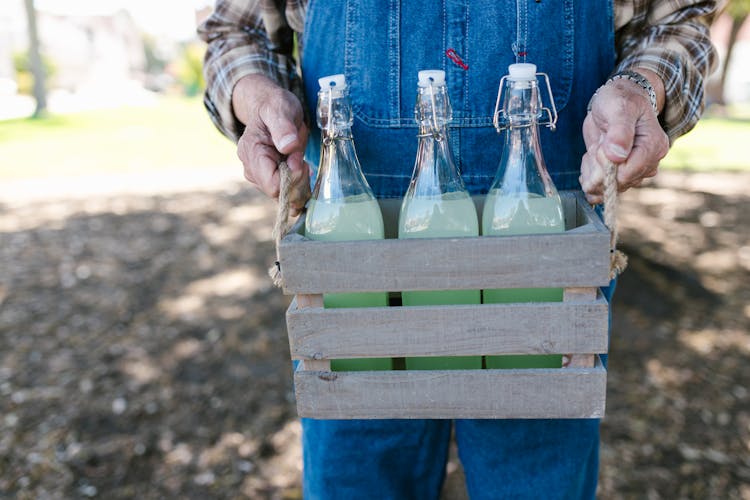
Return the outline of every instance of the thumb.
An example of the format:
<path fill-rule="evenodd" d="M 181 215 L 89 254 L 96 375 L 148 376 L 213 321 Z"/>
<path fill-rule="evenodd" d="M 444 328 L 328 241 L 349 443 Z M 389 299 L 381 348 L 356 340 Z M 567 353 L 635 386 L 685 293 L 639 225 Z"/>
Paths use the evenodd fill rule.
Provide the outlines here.
<path fill-rule="evenodd" d="M 618 114 L 614 115 L 609 121 L 602 145 L 603 151 L 608 160 L 617 163 L 623 163 L 629 156 L 633 147 L 634 142 L 637 117 L 626 111 L 621 110 Z"/>
<path fill-rule="evenodd" d="M 296 151 L 304 151 L 304 139 L 296 122 L 303 126 L 301 105 L 297 104 L 296 109 L 287 102 L 281 103 L 270 103 L 261 110 L 261 117 L 268 131 L 272 141 L 275 147 L 279 153 L 286 155 Z"/>

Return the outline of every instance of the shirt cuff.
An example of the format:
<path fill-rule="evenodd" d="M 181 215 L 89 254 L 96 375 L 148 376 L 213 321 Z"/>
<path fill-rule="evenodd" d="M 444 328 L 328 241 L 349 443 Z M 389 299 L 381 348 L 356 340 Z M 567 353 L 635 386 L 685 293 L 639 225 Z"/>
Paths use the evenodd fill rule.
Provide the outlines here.
<path fill-rule="evenodd" d="M 679 51 L 662 48 L 641 50 L 624 58 L 618 65 L 616 71 L 646 69 L 651 71 L 661 78 L 665 89 L 665 97 L 664 106 L 659 117 L 662 127 L 668 135 L 671 144 L 677 138 L 691 130 L 700 118 L 704 107 L 704 99 L 703 78 L 699 71 L 689 69 Z"/>
<path fill-rule="evenodd" d="M 254 45 L 242 45 L 223 52 L 214 58 L 208 57 L 205 65 L 207 86 L 204 98 L 204 104 L 210 115 L 213 122 L 222 133 L 234 141 L 238 141 L 244 130 L 244 125 L 239 121 L 234 113 L 232 103 L 232 92 L 238 81 L 245 76 L 253 74 L 262 74 L 275 81 L 281 86 L 288 89 L 293 86 L 297 77 L 292 60 L 286 56 Z"/>

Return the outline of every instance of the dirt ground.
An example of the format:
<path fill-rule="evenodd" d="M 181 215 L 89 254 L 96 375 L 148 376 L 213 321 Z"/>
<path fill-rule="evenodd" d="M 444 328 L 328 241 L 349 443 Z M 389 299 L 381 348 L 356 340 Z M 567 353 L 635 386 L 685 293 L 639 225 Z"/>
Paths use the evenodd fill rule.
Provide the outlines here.
<path fill-rule="evenodd" d="M 287 301 L 271 284 L 265 271 L 275 257 L 270 235 L 274 214 L 271 205 L 242 184 L 178 193 L 72 197 L 56 201 L 25 201 L 6 190 L 0 201 L 0 498 L 215 498 L 300 499 L 301 456 L 283 315 Z M 750 174 L 664 174 L 653 184 L 625 195 L 622 205 L 622 241 L 631 261 L 616 294 L 608 387 L 607 415 L 602 427 L 600 498 L 709 498 L 750 499 L 750 224 Z M 460 465 L 451 457 L 444 499 L 463 499 Z"/>

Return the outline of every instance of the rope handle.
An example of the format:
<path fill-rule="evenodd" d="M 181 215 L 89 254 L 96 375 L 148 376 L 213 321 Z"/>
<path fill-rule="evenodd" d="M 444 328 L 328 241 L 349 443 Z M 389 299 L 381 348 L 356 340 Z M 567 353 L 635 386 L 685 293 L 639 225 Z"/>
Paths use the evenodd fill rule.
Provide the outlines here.
<path fill-rule="evenodd" d="M 616 248 L 618 237 L 618 226 L 617 221 L 618 215 L 617 165 L 610 161 L 605 168 L 604 193 L 604 222 L 610 231 L 610 279 L 614 279 L 626 269 L 628 261 L 627 256 L 621 251 Z"/>
<path fill-rule="evenodd" d="M 304 199 L 305 203 L 310 197 L 310 189 L 309 182 L 303 182 L 296 186 L 293 185 L 292 180 L 291 170 L 286 161 L 282 160 L 278 166 L 280 177 L 280 187 L 276 218 L 272 232 L 272 237 L 274 241 L 276 250 L 276 261 L 273 266 L 269 268 L 268 272 L 275 286 L 279 287 L 283 287 L 283 277 L 280 264 L 280 255 L 279 250 L 281 241 L 288 232 L 291 227 L 289 223 L 290 206 L 290 202 L 299 199 Z"/>

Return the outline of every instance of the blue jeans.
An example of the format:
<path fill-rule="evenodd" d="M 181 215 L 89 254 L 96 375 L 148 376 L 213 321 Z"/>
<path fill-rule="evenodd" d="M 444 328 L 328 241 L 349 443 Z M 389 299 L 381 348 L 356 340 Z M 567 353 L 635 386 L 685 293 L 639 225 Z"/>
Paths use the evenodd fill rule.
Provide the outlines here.
<path fill-rule="evenodd" d="M 451 432 L 451 420 L 362 420 L 344 421 L 303 419 L 304 480 L 303 489 L 307 500 L 369 499 L 378 500 L 437 500 L 442 486 Z M 594 498 L 598 473 L 599 421 L 595 419 L 581 420 L 456 420 L 454 424 L 460 459 L 465 471 L 467 489 L 472 500 L 517 498 L 584 499 Z"/>

